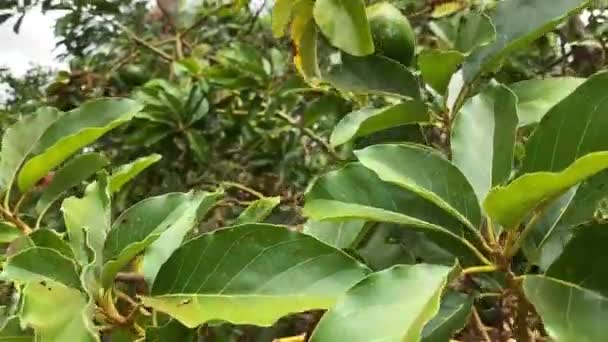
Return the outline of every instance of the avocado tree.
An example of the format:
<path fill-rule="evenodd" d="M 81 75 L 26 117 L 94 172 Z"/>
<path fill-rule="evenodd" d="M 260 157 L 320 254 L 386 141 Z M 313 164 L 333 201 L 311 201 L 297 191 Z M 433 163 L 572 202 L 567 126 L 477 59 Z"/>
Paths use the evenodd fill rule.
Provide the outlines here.
<path fill-rule="evenodd" d="M 352 0 L 276 0 L 271 28 L 276 38 L 288 34 L 294 46 L 293 65 L 307 85 L 290 88 L 285 93 L 321 93 L 322 97 L 267 99 L 277 93 L 260 91 L 273 83 L 266 69 L 272 59 L 260 56 L 239 42 L 212 52 L 211 63 L 180 43 L 188 28 L 170 27 L 173 43 L 154 53 L 131 27 L 121 31 L 153 55 L 166 54 L 167 76 L 140 81 L 136 67 L 122 75 L 138 84 L 136 91 L 114 88 L 125 99 L 100 97 L 63 110 L 41 106 L 36 112 L 18 118 L 4 133 L 0 152 L 1 224 L 5 252 L 1 276 L 9 288 L 0 338 L 43 341 L 168 341 L 223 340 L 208 332 L 218 327 L 268 327 L 291 314 L 315 310 L 324 312 L 315 327 L 285 341 L 485 341 L 508 340 L 604 341 L 608 285 L 601 271 L 604 259 L 608 143 L 603 134 L 608 124 L 605 100 L 608 78 L 601 61 L 579 64 L 581 51 L 597 57 L 599 51 L 582 44 L 576 28 L 583 10 L 589 20 L 585 30 L 597 32 L 597 44 L 604 45 L 601 2 L 581 0 L 533 1 L 528 0 L 395 2 Z M 315 178 L 305 194 L 303 212 L 308 220 L 302 228 L 263 223 L 278 202 L 240 184 L 224 183 L 224 187 L 239 187 L 259 197 L 239 217 L 230 217 L 225 228 L 209 231 L 201 225 L 215 208 L 225 205 L 223 188 L 158 194 L 123 208 L 113 204 L 141 171 L 175 159 L 171 144 L 192 144 L 184 151 L 200 158 L 194 133 L 220 140 L 204 122 L 215 104 L 221 109 L 271 113 L 315 140 L 329 157 L 333 170 Z M 353 110 L 338 121 L 327 143 L 284 111 L 329 99 L 347 100 Z M 144 131 L 169 138 L 155 147 L 165 155 L 128 153 L 101 139 L 113 130 L 131 138 Z M 133 159 L 121 166 L 112 166 L 102 151 Z M 280 336 L 243 334 L 242 339 L 268 341 Z M 235 100 L 225 107 L 212 100 L 226 95 Z M 140 200 L 146 195 L 128 191 Z M 47 219 L 54 213 L 59 223 Z"/>

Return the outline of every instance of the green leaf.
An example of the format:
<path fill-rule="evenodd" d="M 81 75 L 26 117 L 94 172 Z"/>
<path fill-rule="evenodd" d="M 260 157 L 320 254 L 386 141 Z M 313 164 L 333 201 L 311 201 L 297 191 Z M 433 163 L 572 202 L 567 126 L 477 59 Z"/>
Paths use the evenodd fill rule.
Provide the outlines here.
<path fill-rule="evenodd" d="M 326 221 L 320 221 L 308 220 L 304 226 L 303 232 L 316 238 L 325 243 L 340 249 L 351 248 L 353 244 L 356 240 L 364 227 L 366 221 L 360 220 L 342 220 L 338 221 L 334 220 Z"/>
<path fill-rule="evenodd" d="M 143 264 L 143 270 L 144 276 L 148 284 L 153 284 L 157 274 L 161 267 L 180 246 L 184 240 L 186 236 L 203 217 L 208 211 L 219 199 L 224 194 L 220 192 L 206 193 L 196 193 L 189 202 L 185 212 L 180 215 L 179 219 L 161 233 L 157 240 L 151 243 L 145 250 Z"/>
<path fill-rule="evenodd" d="M 198 341 L 198 337 L 197 330 L 188 328 L 184 326 L 176 320 L 172 320 L 164 325 L 159 327 L 155 327 L 151 326 L 146 328 L 146 341 L 153 342 L 179 341 L 182 342 L 193 342 Z"/>
<path fill-rule="evenodd" d="M 440 342 L 449 341 L 454 335 L 465 327 L 469 319 L 473 305 L 473 297 L 465 294 L 454 292 L 448 292 L 441 300 L 441 305 L 438 314 L 430 321 L 424 327 L 421 341 L 426 342 Z"/>
<path fill-rule="evenodd" d="M 186 134 L 189 146 L 196 160 L 200 163 L 205 163 L 208 161 L 210 152 L 209 150 L 209 146 L 205 138 L 200 131 L 194 130 L 188 130 Z"/>
<path fill-rule="evenodd" d="M 546 272 L 547 276 L 567 282 L 575 284 L 586 289 L 594 291 L 605 297 L 608 297 L 608 278 L 604 272 L 604 266 L 608 260 L 608 256 L 605 252 L 605 247 L 608 242 L 608 224 L 602 223 L 595 223 L 590 225 L 573 228 L 573 236 L 567 243 L 558 259 L 550 266 Z"/>
<path fill-rule="evenodd" d="M 390 269 L 372 274 L 352 287 L 340 301 L 323 316 L 312 335 L 310 341 L 314 342 L 337 341 L 367 342 L 375 340 L 392 341 L 419 341 L 424 325 L 436 315 L 440 306 L 440 297 L 445 286 L 449 275 L 453 268 L 435 265 L 418 264 L 412 265 L 396 266 Z"/>
<path fill-rule="evenodd" d="M 51 183 L 45 188 L 36 205 L 36 210 L 41 217 L 59 197 L 72 188 L 80 184 L 95 174 L 95 173 L 109 164 L 109 160 L 103 155 L 96 153 L 88 153 L 76 157 L 68 162 L 60 169 L 56 172 Z"/>
<path fill-rule="evenodd" d="M 346 104 L 344 99 L 334 94 L 326 94 L 310 102 L 307 106 L 303 114 L 303 122 L 305 126 L 311 126 L 318 122 L 319 118 L 327 117 L 331 118 L 340 117 L 346 109 Z"/>
<path fill-rule="evenodd" d="M 372 94 L 389 95 L 416 99 L 420 99 L 420 91 L 418 81 L 414 75 L 403 65 L 386 57 L 374 55 L 363 57 L 357 57 L 342 53 L 340 63 L 330 66 L 328 71 L 322 74 L 323 80 L 329 83 L 340 90 L 366 94 Z"/>
<path fill-rule="evenodd" d="M 123 165 L 114 171 L 110 177 L 109 181 L 110 185 L 110 192 L 112 193 L 120 191 L 121 187 L 134 178 L 149 167 L 159 161 L 163 157 L 158 154 L 152 154 L 147 156 L 139 158 L 132 162 L 128 164 Z"/>
<path fill-rule="evenodd" d="M 608 86 L 608 71 L 594 75 L 577 88 L 568 96 L 553 107 L 542 119 L 533 135 L 529 139 L 526 148 L 526 155 L 523 161 L 522 172 L 551 171 L 560 171 L 567 167 L 580 157 L 592 152 L 608 150 L 608 139 L 605 139 L 605 129 L 608 125 L 608 95 L 605 90 Z M 572 115 L 573 111 L 577 115 Z"/>
<path fill-rule="evenodd" d="M 49 127 L 60 117 L 63 113 L 53 108 L 45 107 L 40 109 L 35 113 L 28 116 L 9 127 L 4 133 L 2 140 L 2 149 L 0 152 L 0 187 L 6 189 L 11 187 L 20 168 L 23 163 L 33 150 L 35 145 L 41 138 Z"/>
<path fill-rule="evenodd" d="M 285 29 L 288 25 L 291 19 L 293 7 L 297 0 L 277 0 L 274 4 L 272 12 L 272 30 L 274 38 L 279 38 L 283 37 L 285 33 Z"/>
<path fill-rule="evenodd" d="M 458 69 L 464 58 L 464 55 L 460 52 L 456 51 L 430 50 L 426 50 L 418 55 L 418 65 L 424 81 L 440 94 L 442 95 L 446 93 L 451 77 Z"/>
<path fill-rule="evenodd" d="M 142 298 L 145 305 L 170 315 L 188 327 L 194 327 L 211 320 L 223 320 L 238 324 L 250 324 L 269 326 L 286 314 L 314 309 L 328 309 L 351 286 L 367 274 L 368 269 L 340 251 L 322 243 L 312 237 L 277 226 L 257 224 L 250 224 L 219 230 L 188 241 L 175 252 L 161 268 L 151 291 L 151 297 Z"/>
<path fill-rule="evenodd" d="M 365 9 L 365 4 L 363 0 L 316 0 L 314 7 L 314 18 L 321 31 L 334 46 L 354 56 L 365 56 L 374 53 L 374 46 Z"/>
<path fill-rule="evenodd" d="M 608 152 L 595 152 L 578 159 L 562 172 L 541 172 L 526 174 L 516 179 L 508 185 L 497 187 L 491 190 L 484 202 L 484 209 L 490 217 L 505 228 L 514 229 L 522 222 L 527 215 L 540 206 L 558 197 L 570 188 L 603 170 L 608 168 Z"/>
<path fill-rule="evenodd" d="M 69 287 L 77 289 L 81 288 L 80 283 L 79 272 L 76 264 L 73 260 L 66 257 L 57 251 L 49 248 L 37 247 L 33 247 L 24 250 L 8 258 L 1 275 L 3 279 L 24 283 L 47 281 L 55 281 Z"/>
<path fill-rule="evenodd" d="M 546 270 L 561 254 L 564 248 L 570 240 L 574 232 L 572 228 L 592 220 L 599 204 L 606 196 L 606 189 L 608 189 L 608 171 L 604 171 L 579 184 L 577 188 L 564 195 L 557 200 L 549 208 L 545 210 L 547 222 L 543 219 L 537 224 L 532 234 L 531 238 L 537 237 L 537 246 L 530 257 L 531 261 L 540 267 L 541 270 Z"/>
<path fill-rule="evenodd" d="M 476 48 L 482 46 L 492 43 L 496 38 L 496 30 L 490 18 L 486 14 L 475 12 L 471 12 L 464 18 L 464 22 L 459 25 L 455 43 L 455 49 L 464 53 L 468 53 L 472 51 Z"/>
<path fill-rule="evenodd" d="M 604 323 L 608 318 L 608 299 L 596 292 L 584 288 L 577 285 L 548 277 L 538 275 L 536 276 L 525 276 L 523 286 L 527 299 L 531 302 L 542 319 L 544 328 L 552 339 L 556 341 L 604 341 L 607 335 Z"/>
<path fill-rule="evenodd" d="M 95 253 L 97 262 L 101 262 L 100 256 L 102 252 L 105 239 L 111 226 L 111 212 L 110 193 L 108 184 L 107 175 L 102 174 L 98 181 L 90 184 L 86 189 L 83 198 L 72 197 L 68 198 L 63 201 L 61 209 L 63 213 L 66 228 L 71 246 L 75 253 L 77 260 L 82 264 L 88 264 L 90 260 L 87 250 L 87 245 L 83 231 L 85 228 L 88 232 L 90 246 Z"/>
<path fill-rule="evenodd" d="M 538 123 L 550 109 L 565 98 L 586 80 L 582 78 L 570 77 L 557 77 L 542 79 L 526 80 L 509 85 L 509 88 L 514 92 L 518 99 L 518 103 L 517 110 L 519 118 L 519 126 L 525 126 Z"/>
<path fill-rule="evenodd" d="M 318 65 L 317 52 L 317 48 L 318 30 L 313 17 L 314 2 L 311 0 L 300 0 L 294 3 L 293 11 L 294 19 L 291 28 L 291 37 L 295 46 L 296 52 L 294 58 L 294 63 L 296 68 L 305 79 L 310 82 L 319 77 L 320 73 Z"/>
<path fill-rule="evenodd" d="M 409 100 L 398 104 L 378 109 L 372 108 L 365 108 L 348 114 L 341 119 L 336 126 L 330 138 L 330 144 L 334 147 L 345 143 L 357 137 L 365 136 L 386 129 L 403 125 L 422 122 L 428 122 L 429 118 L 429 114 L 426 105 L 422 102 L 414 100 Z"/>
<path fill-rule="evenodd" d="M 473 189 L 461 172 L 452 164 L 436 151 L 422 146 L 402 144 L 374 145 L 354 153 L 363 165 L 376 173 L 381 180 L 395 184 L 413 192 L 435 204 L 460 220 L 473 230 L 477 230 L 481 222 L 481 215 L 479 205 Z"/>
<path fill-rule="evenodd" d="M 436 244 L 458 256 L 464 264 L 477 264 L 485 259 L 467 239 L 476 240 L 477 236 L 454 217 L 417 193 L 379 179 L 375 173 L 359 164 L 350 164 L 339 170 L 328 173 L 315 181 L 306 195 L 306 204 L 304 208 L 304 214 L 308 217 L 315 220 L 336 220 L 353 219 L 400 224 L 405 229 L 415 230 L 423 233 Z"/>
<path fill-rule="evenodd" d="M 589 0 L 565 0 L 543 1 L 517 0 L 510 0 L 497 3 L 490 16 L 491 21 L 494 25 L 496 32 L 496 40 L 489 44 L 476 49 L 466 60 L 463 68 L 466 82 L 470 82 L 480 74 L 492 68 L 505 56 L 513 51 L 521 48 L 555 28 L 561 21 L 569 15 L 579 10 L 588 4 Z"/>
<path fill-rule="evenodd" d="M 232 223 L 232 225 L 237 225 L 251 223 L 256 223 L 263 222 L 281 202 L 281 197 L 266 197 L 257 200 L 249 205 Z"/>
<path fill-rule="evenodd" d="M 147 247 L 157 240 L 162 233 L 170 229 L 180 229 L 180 225 L 187 229 L 191 229 L 196 222 L 197 211 L 201 201 L 201 195 L 197 196 L 192 193 L 173 193 L 155 197 L 149 198 L 136 204 L 124 212 L 114 223 L 106 238 L 103 251 L 104 265 L 102 276 L 102 285 L 106 288 L 112 285 L 115 275 Z"/>
<path fill-rule="evenodd" d="M 84 313 L 86 302 L 83 294 L 78 290 L 54 283 L 29 283 L 23 291 L 23 303 L 21 311 L 22 323 L 36 330 L 36 342 L 53 342 L 76 341 L 82 342 L 99 341 L 99 336 L 88 328 L 93 324 Z"/>
<path fill-rule="evenodd" d="M 23 235 L 22 230 L 17 227 L 13 224 L 8 222 L 0 222 L 0 243 L 9 243 Z"/>
<path fill-rule="evenodd" d="M 20 317 L 14 316 L 7 319 L 0 331 L 0 341 L 9 342 L 31 342 L 35 341 L 35 337 L 33 333 L 30 329 L 22 329 Z"/>
<path fill-rule="evenodd" d="M 49 229 L 38 229 L 33 232 L 27 236 L 32 246 L 48 248 L 52 249 L 69 259 L 74 259 L 75 257 L 74 253 L 69 244 L 64 240 L 62 235 L 53 230 Z"/>
<path fill-rule="evenodd" d="M 483 201 L 490 189 L 496 185 L 504 183 L 510 178 L 512 168 L 518 121 L 517 112 L 517 97 L 504 85 L 493 86 L 467 101 L 456 116 L 453 124 L 451 145 L 453 162 L 465 176 L 474 189 L 479 201 Z"/>
<path fill-rule="evenodd" d="M 18 184 L 21 191 L 26 191 L 36 184 L 40 179 L 74 153 L 96 140 L 107 132 L 128 121 L 143 108 L 135 101 L 124 99 L 101 99 L 85 103 L 80 107 L 63 115 L 52 124 L 48 128 L 35 146 L 34 151 L 35 156 L 25 163 L 18 176 Z"/>

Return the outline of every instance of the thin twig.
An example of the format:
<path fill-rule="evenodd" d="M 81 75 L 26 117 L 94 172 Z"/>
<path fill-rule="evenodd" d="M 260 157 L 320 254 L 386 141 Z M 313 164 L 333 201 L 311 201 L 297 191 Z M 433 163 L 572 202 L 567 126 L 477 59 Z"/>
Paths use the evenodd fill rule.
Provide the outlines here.
<path fill-rule="evenodd" d="M 511 245 L 507 245 L 505 249 L 504 255 L 509 259 L 516 255 L 519 250 L 527 237 L 531 231 L 532 231 L 536 224 L 541 218 L 544 210 L 536 210 L 533 216 L 519 235 L 514 241 Z"/>
<path fill-rule="evenodd" d="M 492 341 L 486 330 L 486 328 L 481 319 L 476 308 L 476 307 L 473 306 L 472 313 L 473 323 L 474 323 L 482 338 L 487 342 L 492 342 Z"/>
<path fill-rule="evenodd" d="M 120 282 L 127 283 L 145 283 L 145 279 L 143 275 L 138 273 L 132 273 L 120 272 L 115 276 L 115 280 Z"/>
<path fill-rule="evenodd" d="M 489 273 L 497 271 L 498 267 L 494 265 L 488 265 L 486 266 L 478 266 L 467 268 L 462 271 L 462 274 L 466 274 L 468 275 L 472 274 L 485 273 Z"/>
<path fill-rule="evenodd" d="M 325 140 L 314 133 L 311 129 L 307 128 L 303 128 L 299 126 L 296 120 L 281 112 L 277 110 L 276 115 L 285 121 L 293 127 L 302 131 L 306 135 L 314 141 L 320 144 L 327 152 L 332 157 L 337 160 L 343 160 L 343 158 L 339 156 L 336 152 Z"/>
<path fill-rule="evenodd" d="M 265 196 L 261 193 L 251 188 L 239 183 L 226 181 L 221 184 L 229 187 L 233 187 L 241 190 L 251 194 L 259 198 L 264 198 Z"/>
<path fill-rule="evenodd" d="M 12 213 L 6 209 L 2 206 L 0 206 L 0 214 L 8 221 L 14 224 L 20 229 L 22 230 L 24 234 L 29 235 L 32 231 L 32 229 L 16 215 Z"/>
<path fill-rule="evenodd" d="M 117 26 L 132 40 L 138 44 L 148 49 L 167 61 L 172 62 L 173 58 L 169 55 L 143 39 L 139 37 L 129 29 L 123 25 L 119 23 L 113 23 Z"/>

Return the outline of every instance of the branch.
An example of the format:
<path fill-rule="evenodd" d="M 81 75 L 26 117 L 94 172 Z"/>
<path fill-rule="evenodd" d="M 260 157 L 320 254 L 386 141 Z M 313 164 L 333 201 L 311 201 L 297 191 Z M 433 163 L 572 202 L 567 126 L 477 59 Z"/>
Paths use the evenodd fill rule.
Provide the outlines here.
<path fill-rule="evenodd" d="M 242 184 L 233 182 L 225 181 L 227 182 L 222 182 L 222 185 L 226 185 L 225 186 L 237 188 L 241 190 L 251 194 L 259 198 L 264 198 L 265 196 L 261 193 Z"/>
<path fill-rule="evenodd" d="M 169 55 L 146 41 L 139 37 L 125 26 L 119 23 L 113 23 L 116 25 L 132 40 L 138 44 L 148 49 L 162 58 L 169 62 L 173 62 L 173 58 Z"/>
<path fill-rule="evenodd" d="M 12 223 L 16 226 L 23 231 L 24 234 L 28 235 L 32 232 L 32 228 L 30 227 L 24 222 L 15 214 L 14 214 L 7 210 L 2 206 L 0 206 L 0 214 L 8 221 Z"/>
<path fill-rule="evenodd" d="M 184 31 L 178 35 L 180 36 L 178 37 L 184 37 L 194 30 L 203 25 L 206 19 L 210 16 L 215 14 L 221 10 L 230 6 L 226 4 L 223 5 L 219 6 L 205 13 L 192 25 Z"/>
<path fill-rule="evenodd" d="M 299 125 L 296 120 L 285 114 L 277 110 L 276 115 L 285 121 L 293 127 L 302 131 L 306 135 L 314 141 L 320 144 L 328 153 L 332 157 L 337 160 L 343 160 L 343 158 L 339 156 L 333 148 L 322 138 L 315 134 L 312 130 L 308 128 L 304 128 Z"/>

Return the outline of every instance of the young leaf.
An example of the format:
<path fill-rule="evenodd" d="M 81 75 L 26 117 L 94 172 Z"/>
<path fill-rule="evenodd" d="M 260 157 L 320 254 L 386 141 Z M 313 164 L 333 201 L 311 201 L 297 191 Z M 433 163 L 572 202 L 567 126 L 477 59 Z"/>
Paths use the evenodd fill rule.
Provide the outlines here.
<path fill-rule="evenodd" d="M 200 203 L 200 197 L 190 193 L 174 193 L 150 198 L 136 204 L 124 212 L 113 224 L 105 241 L 103 252 L 104 264 L 102 275 L 102 285 L 107 288 L 113 283 L 114 276 L 136 256 L 160 237 L 162 233 L 170 229 L 176 229 L 180 225 L 186 225 L 189 230 L 196 221 L 197 210 Z"/>
<path fill-rule="evenodd" d="M 456 116 L 453 126 L 451 143 L 453 162 L 465 176 L 474 189 L 478 199 L 482 201 L 493 186 L 506 182 L 510 177 L 512 168 L 518 120 L 517 115 L 517 98 L 507 87 L 500 85 L 488 89 L 467 101 Z"/>
<path fill-rule="evenodd" d="M 158 272 L 161 267 L 169 258 L 175 250 L 177 250 L 184 240 L 186 236 L 204 216 L 207 212 L 219 199 L 224 194 L 220 192 L 215 192 L 211 193 L 202 193 L 194 194 L 192 199 L 186 205 L 185 211 L 180 214 L 179 219 L 161 233 L 159 237 L 146 248 L 143 261 L 143 270 L 144 276 L 148 284 L 153 284 Z"/>
<path fill-rule="evenodd" d="M 22 323 L 34 329 L 36 334 L 36 341 L 45 342 L 73 341 L 86 342 L 99 341 L 98 334 L 89 329 L 93 322 L 87 322 L 89 316 L 84 314 L 86 303 L 84 296 L 79 290 L 69 288 L 59 284 L 49 282 L 44 284 L 38 283 L 31 283 L 25 286 L 23 293 L 23 304 L 21 310 Z"/>
<path fill-rule="evenodd" d="M 353 56 L 365 56 L 374 53 L 374 45 L 365 10 L 365 4 L 363 0 L 316 0 L 314 7 L 314 18 L 321 31 L 333 45 Z"/>
<path fill-rule="evenodd" d="M 604 341 L 608 336 L 604 323 L 608 318 L 608 299 L 597 292 L 586 289 L 574 283 L 565 282 L 557 279 L 539 275 L 529 275 L 524 278 L 523 287 L 527 298 L 534 306 L 541 318 L 545 329 L 551 338 L 556 341 Z"/>
<path fill-rule="evenodd" d="M 354 153 L 363 165 L 376 173 L 381 180 L 395 184 L 413 192 L 435 204 L 463 222 L 475 232 L 478 228 L 482 219 L 479 205 L 473 189 L 465 177 L 456 167 L 434 150 L 420 146 L 403 144 L 388 144 L 371 146 Z M 434 176 L 429 178 L 429 174 Z"/>
<path fill-rule="evenodd" d="M 490 16 L 491 21 L 494 25 L 496 32 L 496 39 L 491 43 L 475 50 L 465 61 L 463 68 L 466 82 L 470 82 L 480 74 L 492 68 L 506 55 L 528 44 L 552 29 L 560 22 L 570 14 L 579 10 L 588 4 L 589 0 L 562 0 L 544 1 L 510 0 L 498 2 Z"/>
<path fill-rule="evenodd" d="M 554 78 L 527 80 L 508 85 L 518 98 L 517 112 L 519 119 L 519 126 L 525 126 L 535 124 L 539 122 L 551 108 L 564 99 L 586 80 L 582 78 L 570 77 L 558 77 Z"/>
<path fill-rule="evenodd" d="M 331 84 L 340 90 L 366 94 L 370 93 L 374 94 L 398 96 L 405 98 L 420 99 L 420 91 L 418 81 L 414 75 L 403 65 L 386 57 L 374 55 L 363 57 L 357 57 L 342 53 L 340 63 L 331 66 L 328 71 L 322 74 L 323 80 Z"/>
<path fill-rule="evenodd" d="M 286 314 L 314 309 L 325 309 L 331 307 L 344 292 L 368 273 L 368 269 L 345 254 L 308 236 L 279 226 L 252 224 L 219 230 L 188 241 L 175 252 L 161 268 L 151 291 L 151 296 L 143 298 L 145 305 L 170 315 L 188 327 L 195 327 L 211 320 L 223 320 L 238 324 L 270 325 Z"/>
<path fill-rule="evenodd" d="M 448 292 L 441 300 L 441 305 L 437 315 L 424 326 L 421 342 L 438 342 L 449 341 L 451 337 L 465 327 L 468 321 L 474 301 L 472 296 L 454 292 Z"/>
<path fill-rule="evenodd" d="M 419 265 L 396 266 L 390 269 L 372 274 L 352 287 L 340 301 L 324 315 L 311 336 L 310 342 L 340 341 L 365 342 L 375 340 L 398 341 L 415 341 L 420 340 L 424 325 L 436 315 L 440 306 L 440 297 L 445 286 L 449 275 L 453 268 L 435 265 L 417 264 Z"/>
<path fill-rule="evenodd" d="M 369 221 L 393 223 L 403 225 L 404 229 L 416 230 L 422 233 L 438 245 L 459 257 L 464 264 L 475 264 L 485 260 L 467 239 L 476 240 L 476 234 L 453 216 L 417 193 L 379 179 L 375 173 L 359 164 L 350 164 L 339 170 L 328 173 L 317 180 L 306 194 L 306 204 L 304 208 L 304 214 L 313 220 L 332 220 L 357 219 Z"/>
<path fill-rule="evenodd" d="M 541 172 L 526 174 L 516 179 L 508 185 L 496 187 L 490 191 L 484 202 L 484 209 L 490 217 L 505 228 L 514 229 L 523 221 L 526 216 L 542 204 L 547 203 L 561 195 L 570 188 L 603 170 L 608 168 L 608 152 L 597 152 L 588 154 L 578 159 L 562 172 Z"/>
<path fill-rule="evenodd" d="M 0 153 L 0 187 L 7 190 L 11 187 L 20 168 L 23 163 L 33 150 L 37 143 L 49 127 L 60 117 L 62 113 L 54 108 L 44 107 L 33 113 L 9 127 L 4 133 L 2 141 L 2 149 Z"/>
<path fill-rule="evenodd" d="M 83 198 L 72 197 L 68 198 L 63 201 L 61 209 L 64 217 L 66 228 L 71 246 L 75 253 L 77 259 L 82 265 L 89 264 L 90 260 L 87 244 L 83 231 L 83 227 L 87 230 L 90 242 L 90 246 L 96 255 L 93 259 L 100 263 L 103 247 L 106 237 L 111 225 L 111 214 L 110 193 L 108 185 L 107 175 L 102 174 L 97 182 L 91 183 L 86 189 Z"/>
<path fill-rule="evenodd" d="M 577 88 L 568 96 L 556 105 L 543 117 L 536 130 L 529 140 L 526 146 L 526 152 L 521 171 L 527 173 L 541 171 L 561 171 L 570 165 L 578 158 L 592 152 L 608 150 L 608 139 L 605 139 L 605 129 L 608 125 L 608 100 L 608 95 L 605 90 L 608 86 L 608 71 L 594 75 Z M 574 111 L 578 115 L 571 115 Z"/>
<path fill-rule="evenodd" d="M 457 71 L 465 56 L 461 52 L 455 51 L 431 50 L 426 50 L 419 54 L 418 59 L 418 65 L 424 81 L 441 95 L 445 94 L 452 75 Z"/>
<path fill-rule="evenodd" d="M 332 133 L 330 140 L 330 144 L 334 147 L 345 143 L 357 137 L 364 136 L 386 129 L 403 125 L 429 121 L 429 116 L 428 109 L 424 103 L 416 100 L 407 100 L 399 104 L 378 109 L 370 108 L 365 108 L 346 115 L 338 123 Z"/>
<path fill-rule="evenodd" d="M 32 247 L 24 250 L 8 258 L 1 275 L 3 279 L 14 281 L 20 283 L 28 283 L 46 281 L 54 281 L 75 289 L 81 289 L 80 285 L 79 272 L 76 264 L 73 260 L 66 257 L 54 249 L 39 247 Z"/>
<path fill-rule="evenodd" d="M 36 205 L 36 210 L 41 217 L 60 196 L 70 189 L 80 184 L 92 176 L 101 169 L 109 164 L 109 160 L 103 155 L 96 153 L 89 153 L 78 156 L 71 160 L 56 172 L 51 183 L 45 188 Z"/>
<path fill-rule="evenodd" d="M 121 187 L 134 178 L 146 169 L 160 160 L 162 156 L 158 154 L 152 154 L 147 156 L 139 158 L 132 162 L 128 164 L 123 165 L 114 171 L 110 177 L 109 182 L 110 192 L 113 193 L 120 191 Z"/>
<path fill-rule="evenodd" d="M 142 109 L 142 105 L 134 101 L 125 99 L 101 99 L 85 103 L 76 109 L 65 114 L 48 127 L 44 134 L 36 144 L 33 151 L 36 156 L 27 161 L 19 173 L 18 184 L 21 191 L 28 190 L 50 171 L 83 147 L 93 142 L 112 129 L 128 121 Z"/>
<path fill-rule="evenodd" d="M 353 247 L 352 244 L 354 243 L 364 227 L 366 221 L 362 220 L 335 220 L 321 221 L 309 220 L 304 226 L 303 232 L 316 238 L 325 243 L 340 249 L 349 248 Z"/>
<path fill-rule="evenodd" d="M 266 197 L 255 201 L 246 208 L 232 223 L 232 225 L 237 225 L 249 223 L 259 223 L 264 221 L 280 203 L 281 199 L 280 197 Z"/>

